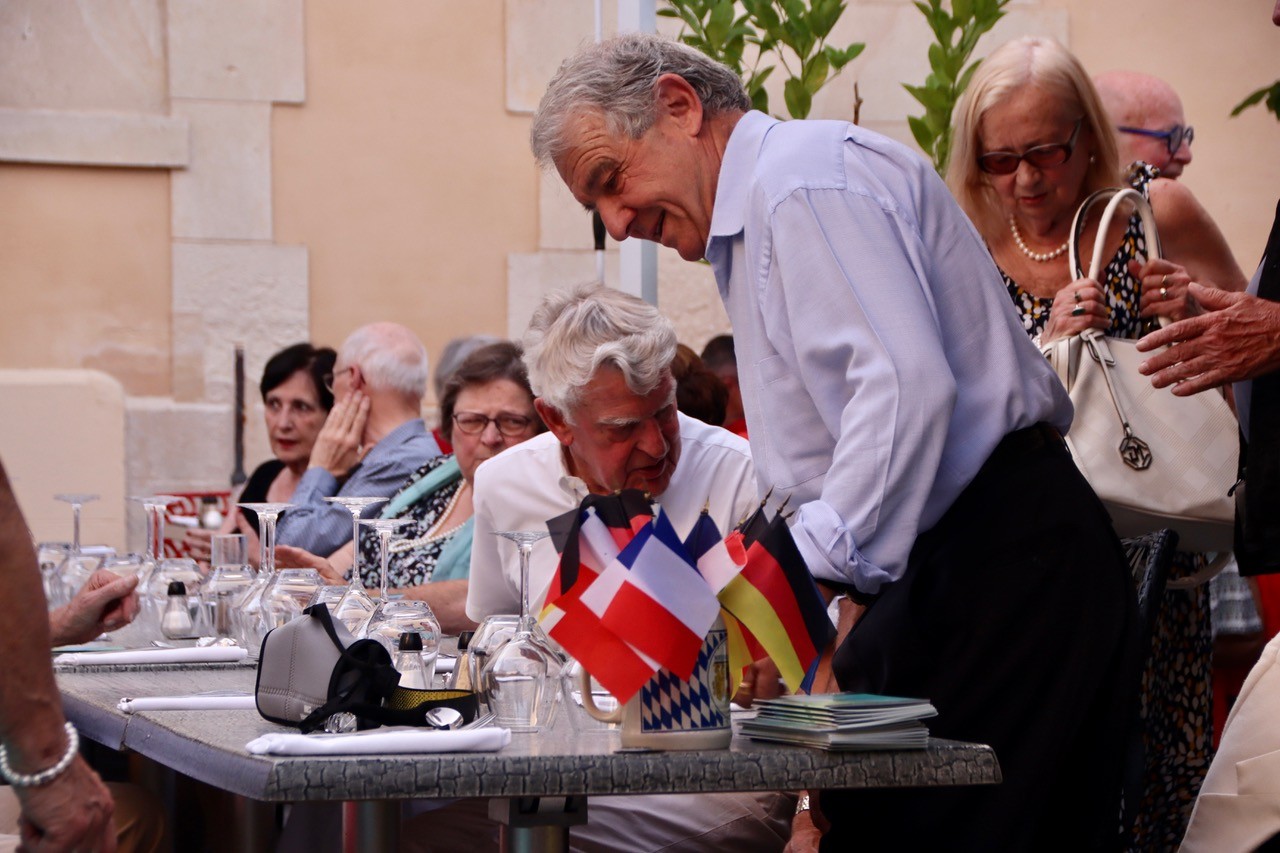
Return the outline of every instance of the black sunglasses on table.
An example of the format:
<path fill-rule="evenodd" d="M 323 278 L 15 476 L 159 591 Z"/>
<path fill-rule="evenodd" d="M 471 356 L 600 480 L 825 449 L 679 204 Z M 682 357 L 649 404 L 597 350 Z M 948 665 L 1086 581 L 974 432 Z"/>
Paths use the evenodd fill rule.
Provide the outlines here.
<path fill-rule="evenodd" d="M 988 174 L 1001 175 L 1013 174 L 1023 159 L 1037 169 L 1043 169 L 1058 166 L 1067 162 L 1072 155 L 1083 122 L 1082 118 L 1077 121 L 1069 138 L 1063 143 L 1044 144 L 1030 148 L 1020 154 L 1010 151 L 991 151 L 978 156 L 977 161 L 979 168 Z"/>

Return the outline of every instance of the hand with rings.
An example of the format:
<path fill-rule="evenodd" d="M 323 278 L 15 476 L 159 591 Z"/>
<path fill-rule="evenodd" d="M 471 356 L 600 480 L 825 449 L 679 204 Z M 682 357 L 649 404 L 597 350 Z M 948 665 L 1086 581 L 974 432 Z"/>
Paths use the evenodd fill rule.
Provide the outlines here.
<path fill-rule="evenodd" d="M 1199 313 L 1199 306 L 1191 295 L 1188 286 L 1192 280 L 1190 274 L 1184 268 L 1166 260 L 1155 260 L 1140 265 L 1136 260 L 1130 262 L 1129 272 L 1140 282 L 1141 293 L 1140 314 L 1144 317 L 1165 317 L 1176 321 Z"/>
<path fill-rule="evenodd" d="M 1090 327 L 1104 331 L 1109 328 L 1111 313 L 1103 293 L 1097 282 L 1090 279 L 1079 279 L 1062 288 L 1055 297 L 1040 340 L 1045 343 L 1061 338 L 1077 335 Z"/>

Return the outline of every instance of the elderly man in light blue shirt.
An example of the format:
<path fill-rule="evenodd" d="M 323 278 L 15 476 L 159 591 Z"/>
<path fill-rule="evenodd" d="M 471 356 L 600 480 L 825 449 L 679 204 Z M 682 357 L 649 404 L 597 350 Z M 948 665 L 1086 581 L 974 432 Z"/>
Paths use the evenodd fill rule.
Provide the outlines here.
<path fill-rule="evenodd" d="M 427 352 L 414 333 L 400 324 L 383 322 L 366 325 L 351 333 L 338 352 L 332 376 L 327 379 L 336 401 L 315 443 L 309 463 L 292 497 L 293 506 L 280 517 L 276 542 L 326 557 L 352 539 L 351 514 L 343 507 L 326 502 L 326 496 L 390 497 L 421 464 L 441 454 L 439 446 L 426 429 L 419 413 L 429 374 Z M 370 507 L 365 515 L 374 516 L 378 507 Z"/>
<path fill-rule="evenodd" d="M 791 529 L 810 570 L 825 588 L 874 602 L 834 657 L 841 688 L 930 697 L 939 710 L 933 734 L 992 743 L 1001 763 L 1005 785 L 985 790 L 822 794 L 822 808 L 831 824 L 823 845 L 941 849 L 1086 849 L 1115 840 L 1120 751 L 1135 685 L 1133 595 L 1126 566 L 1105 511 L 1074 467 L 1060 437 L 1072 420 L 1068 396 L 1014 318 L 1001 280 L 977 234 L 928 164 L 898 143 L 841 122 L 781 122 L 753 112 L 733 72 L 690 49 L 654 35 L 630 34 L 585 49 L 562 65 L 538 108 L 531 135 L 534 153 L 544 165 L 554 166 L 579 202 L 600 214 L 614 239 L 637 237 L 672 247 L 686 260 L 710 260 L 733 328 L 748 428 L 761 491 L 773 487 L 800 505 Z M 1089 608 L 1063 606 L 1086 590 Z"/>

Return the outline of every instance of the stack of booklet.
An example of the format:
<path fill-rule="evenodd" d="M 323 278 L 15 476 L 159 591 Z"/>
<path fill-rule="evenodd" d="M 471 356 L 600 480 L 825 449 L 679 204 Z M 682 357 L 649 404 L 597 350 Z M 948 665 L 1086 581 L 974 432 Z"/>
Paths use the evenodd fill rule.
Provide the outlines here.
<path fill-rule="evenodd" d="M 926 700 L 850 693 L 846 694 L 792 695 L 770 700 L 756 700 L 760 711 L 755 718 L 743 722 L 741 728 L 743 734 L 754 739 L 811 746 L 829 750 L 859 750 L 925 748 L 929 732 L 920 720 L 936 715 L 936 709 Z"/>

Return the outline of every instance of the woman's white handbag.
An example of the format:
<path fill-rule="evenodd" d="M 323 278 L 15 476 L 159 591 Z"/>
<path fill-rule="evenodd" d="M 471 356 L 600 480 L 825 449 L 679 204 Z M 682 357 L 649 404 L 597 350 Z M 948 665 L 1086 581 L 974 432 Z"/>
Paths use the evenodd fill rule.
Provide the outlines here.
<path fill-rule="evenodd" d="M 1066 439 L 1079 469 L 1109 510 L 1119 537 L 1139 536 L 1160 528 L 1176 529 L 1182 550 L 1224 552 L 1232 549 L 1234 506 L 1230 491 L 1237 477 L 1238 438 L 1236 418 L 1220 392 L 1210 391 L 1186 397 L 1173 396 L 1170 388 L 1156 389 L 1137 367 L 1150 355 L 1137 352 L 1134 341 L 1107 337 L 1095 329 L 1046 345 L 1043 350 L 1068 391 L 1075 408 L 1075 418 Z M 1125 202 L 1132 203 L 1142 218 L 1150 257 L 1161 257 L 1154 216 L 1144 196 L 1128 188 L 1099 190 L 1087 198 L 1075 215 L 1070 244 L 1070 265 L 1077 278 L 1083 277 L 1077 247 L 1089 208 L 1109 198 L 1098 229 L 1088 277 L 1099 281 L 1105 239 L 1115 211 Z"/>

